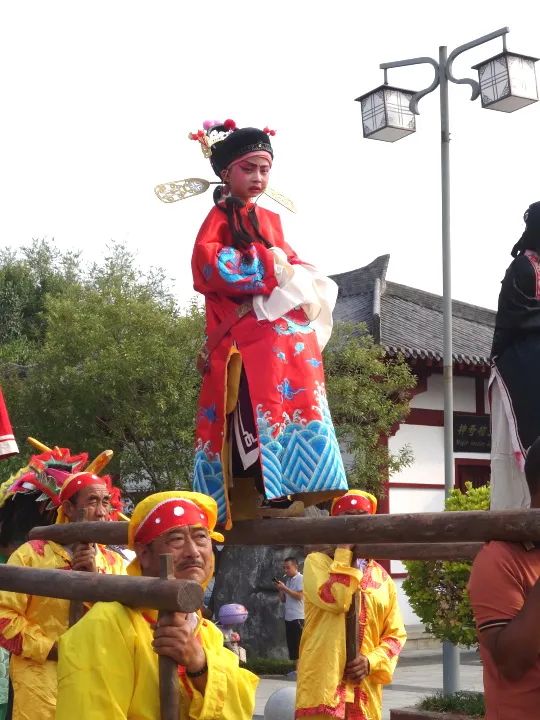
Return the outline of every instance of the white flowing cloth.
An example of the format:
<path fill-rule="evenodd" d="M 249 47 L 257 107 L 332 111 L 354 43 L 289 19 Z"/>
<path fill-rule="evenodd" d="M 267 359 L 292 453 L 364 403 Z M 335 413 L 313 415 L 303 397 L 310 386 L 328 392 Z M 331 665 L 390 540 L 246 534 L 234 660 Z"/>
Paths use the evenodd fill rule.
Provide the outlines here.
<path fill-rule="evenodd" d="M 490 378 L 491 445 L 491 476 L 490 483 L 491 489 L 490 510 L 499 510 L 530 508 L 530 494 L 524 473 L 521 469 L 517 459 L 514 425 L 511 416 L 511 405 L 509 401 L 507 392 L 495 371 Z"/>
<path fill-rule="evenodd" d="M 280 318 L 293 309 L 302 306 L 316 334 L 319 347 L 322 352 L 330 338 L 332 332 L 333 320 L 332 314 L 336 303 L 338 292 L 338 286 L 334 281 L 318 272 L 314 266 L 305 263 L 292 265 L 288 262 L 284 251 L 280 248 L 271 248 L 275 258 L 275 270 L 278 281 L 278 285 L 269 296 L 257 295 L 253 297 L 253 306 L 255 314 L 258 320 L 266 320 L 272 322 Z"/>

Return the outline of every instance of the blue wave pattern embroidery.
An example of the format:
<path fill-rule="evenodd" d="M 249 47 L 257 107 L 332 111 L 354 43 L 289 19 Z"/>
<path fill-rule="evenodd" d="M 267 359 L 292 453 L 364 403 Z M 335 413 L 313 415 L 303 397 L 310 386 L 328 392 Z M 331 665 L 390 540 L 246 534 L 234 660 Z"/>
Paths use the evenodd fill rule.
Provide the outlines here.
<path fill-rule="evenodd" d="M 272 423 L 270 412 L 264 412 L 261 404 L 257 408 L 257 420 L 265 489 L 267 498 L 272 499 L 295 493 L 348 489 L 345 472 L 327 401 L 324 385 L 316 382 L 314 410 L 319 413 L 320 419 L 307 422 L 302 416 L 302 410 L 295 410 L 291 416 L 284 412 L 282 422 Z M 196 450 L 193 477 L 193 489 L 214 498 L 218 506 L 218 522 L 225 523 L 227 513 L 223 471 L 220 454 L 209 451 L 209 444 L 199 440 Z"/>
<path fill-rule="evenodd" d="M 217 258 L 217 265 L 220 276 L 229 284 L 236 284 L 247 290 L 254 290 L 262 288 L 264 285 L 265 269 L 263 263 L 257 254 L 255 249 L 246 254 L 242 254 L 237 250 L 231 247 L 227 247 L 219 251 Z"/>
<path fill-rule="evenodd" d="M 316 403 L 315 407 L 322 419 L 308 422 L 302 418 L 300 410 L 296 410 L 291 417 L 287 413 L 283 413 L 283 422 L 272 424 L 270 414 L 259 405 L 257 409 L 257 418 L 266 495 L 270 499 L 293 493 L 348 489 L 344 467 L 329 409 L 324 386 L 317 382 L 315 391 Z"/>
<path fill-rule="evenodd" d="M 194 491 L 202 493 L 213 497 L 217 504 L 218 508 L 218 522 L 225 523 L 227 518 L 227 510 L 224 485 L 224 480 L 221 459 L 219 453 L 212 453 L 209 449 L 209 443 L 204 444 L 199 440 L 196 450 L 192 482 Z"/>

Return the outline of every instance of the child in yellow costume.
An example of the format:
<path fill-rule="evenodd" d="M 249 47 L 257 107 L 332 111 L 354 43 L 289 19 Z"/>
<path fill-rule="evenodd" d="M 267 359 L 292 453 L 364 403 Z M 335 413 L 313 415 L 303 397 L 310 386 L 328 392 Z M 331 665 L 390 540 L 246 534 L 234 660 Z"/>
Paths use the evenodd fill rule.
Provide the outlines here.
<path fill-rule="evenodd" d="M 337 718 L 344 720 L 380 720 L 382 709 L 382 685 L 390 683 L 401 650 L 406 640 L 406 633 L 397 600 L 395 585 L 384 569 L 375 560 L 353 560 L 352 546 L 342 545 L 336 548 L 308 554 L 304 566 L 304 593 L 305 621 L 300 648 L 297 685 L 296 718 L 308 718 L 314 720 Z M 352 490 L 332 503 L 331 515 L 376 513 L 377 504 L 375 497 L 362 491 Z M 360 653 L 356 659 L 347 664 L 345 646 L 345 617 L 356 592 L 360 592 L 360 611 L 358 622 Z"/>

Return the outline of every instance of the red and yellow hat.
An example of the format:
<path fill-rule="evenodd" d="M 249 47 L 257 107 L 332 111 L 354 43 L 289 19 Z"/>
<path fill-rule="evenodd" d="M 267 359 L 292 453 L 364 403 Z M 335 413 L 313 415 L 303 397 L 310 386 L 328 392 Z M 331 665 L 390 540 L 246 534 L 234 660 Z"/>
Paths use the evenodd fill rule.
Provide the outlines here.
<path fill-rule="evenodd" d="M 67 520 L 62 507 L 63 502 L 70 499 L 79 491 L 87 487 L 94 485 L 105 485 L 111 496 L 111 511 L 108 518 L 112 520 L 123 519 L 127 519 L 122 513 L 122 503 L 119 489 L 113 485 L 110 475 L 99 476 L 91 472 L 84 471 L 72 474 L 67 477 L 62 486 L 58 498 L 59 506 L 56 523 L 65 523 Z"/>
<path fill-rule="evenodd" d="M 135 507 L 128 525 L 128 546 L 132 551 L 137 543 L 148 544 L 161 535 L 174 527 L 195 526 L 204 527 L 208 529 L 210 537 L 220 543 L 224 542 L 224 536 L 214 530 L 217 520 L 217 505 L 214 499 L 201 493 L 182 491 L 169 491 L 154 494 L 145 498 Z M 140 563 L 135 558 L 127 568 L 128 575 L 141 575 Z"/>
<path fill-rule="evenodd" d="M 135 543 L 148 544 L 161 535 L 174 527 L 195 526 L 207 528 L 212 539 L 224 543 L 224 536 L 214 530 L 217 520 L 217 505 L 214 499 L 201 493 L 182 491 L 169 491 L 154 494 L 147 497 L 136 506 L 131 517 L 128 528 L 128 547 L 133 550 Z"/>
<path fill-rule="evenodd" d="M 336 516 L 356 510 L 361 510 L 369 514 L 375 514 L 377 510 L 377 500 L 374 495 L 362 490 L 352 489 L 342 496 L 333 500 L 330 512 L 331 516 Z"/>
<path fill-rule="evenodd" d="M 63 510 L 62 505 L 64 501 L 69 500 L 80 490 L 86 487 L 98 484 L 107 485 L 106 480 L 92 473 L 84 472 L 80 472 L 69 475 L 66 479 L 63 484 L 58 497 L 59 503 L 59 508 L 56 523 L 60 524 L 68 522 Z"/>

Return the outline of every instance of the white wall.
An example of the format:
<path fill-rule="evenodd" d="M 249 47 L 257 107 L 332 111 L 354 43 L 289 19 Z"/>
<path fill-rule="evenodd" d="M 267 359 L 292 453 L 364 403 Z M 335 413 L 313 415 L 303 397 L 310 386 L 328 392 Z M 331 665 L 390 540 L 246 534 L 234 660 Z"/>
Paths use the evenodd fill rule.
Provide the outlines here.
<path fill-rule="evenodd" d="M 443 383 L 443 379 L 442 374 L 437 373 L 429 376 L 427 379 L 427 390 L 413 397 L 410 404 L 414 408 L 420 408 L 438 410 L 444 410 Z M 471 377 L 454 376 L 453 381 L 454 410 L 460 412 L 476 412 L 475 378 Z"/>
<path fill-rule="evenodd" d="M 412 464 L 390 477 L 390 482 L 395 483 L 399 482 L 414 483 L 444 483 L 444 465 L 443 461 L 444 441 L 443 427 L 437 427 L 403 424 L 399 428 L 395 435 L 387 440 L 390 453 L 395 453 L 405 445 L 409 445 L 412 450 L 414 458 Z M 391 512 L 406 512 L 399 509 L 391 508 Z"/>
<path fill-rule="evenodd" d="M 413 463 L 390 477 L 390 483 L 441 484 L 440 488 L 424 488 L 390 487 L 389 492 L 389 513 L 438 512 L 444 509 L 444 427 L 402 424 L 395 435 L 388 439 L 389 452 L 396 452 L 405 445 L 409 445 L 413 453 Z M 444 407 L 442 374 L 435 374 L 428 378 L 426 392 L 416 395 L 411 402 L 411 407 L 442 411 Z M 474 377 L 454 377 L 454 411 L 476 413 L 476 390 Z M 398 589 L 398 596 L 405 624 L 419 624 L 420 621 L 409 605 L 407 597 L 402 588 L 402 578 L 396 578 L 395 582 Z M 455 453 L 454 458 L 489 459 L 489 455 L 477 453 Z M 391 573 L 406 573 L 405 566 L 399 560 L 390 562 Z M 487 390 L 487 381 L 483 382 Z"/>

